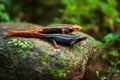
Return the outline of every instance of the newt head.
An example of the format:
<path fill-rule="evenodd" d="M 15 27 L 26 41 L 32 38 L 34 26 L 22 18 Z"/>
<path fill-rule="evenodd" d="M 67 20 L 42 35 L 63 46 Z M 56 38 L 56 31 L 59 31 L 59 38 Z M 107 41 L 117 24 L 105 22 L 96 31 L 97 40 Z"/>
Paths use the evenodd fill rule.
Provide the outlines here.
<path fill-rule="evenodd" d="M 73 25 L 70 29 L 74 31 L 78 31 L 82 29 L 82 27 L 78 25 L 74 24 L 76 25 Z"/>
<path fill-rule="evenodd" d="M 87 39 L 87 36 L 79 36 L 76 38 L 76 42 L 79 42 L 83 40 Z"/>

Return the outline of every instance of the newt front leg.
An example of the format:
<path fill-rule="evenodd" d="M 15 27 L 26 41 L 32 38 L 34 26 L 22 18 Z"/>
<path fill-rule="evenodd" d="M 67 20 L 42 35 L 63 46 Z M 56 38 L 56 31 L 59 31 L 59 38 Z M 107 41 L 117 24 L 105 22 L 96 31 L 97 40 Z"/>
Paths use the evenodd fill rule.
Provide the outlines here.
<path fill-rule="evenodd" d="M 61 46 L 57 44 L 55 40 L 52 40 L 53 44 L 55 48 L 60 49 L 61 47 Z"/>
<path fill-rule="evenodd" d="M 70 44 L 70 45 L 69 49 L 72 50 L 73 46 L 75 43 L 75 41 L 72 41 Z"/>

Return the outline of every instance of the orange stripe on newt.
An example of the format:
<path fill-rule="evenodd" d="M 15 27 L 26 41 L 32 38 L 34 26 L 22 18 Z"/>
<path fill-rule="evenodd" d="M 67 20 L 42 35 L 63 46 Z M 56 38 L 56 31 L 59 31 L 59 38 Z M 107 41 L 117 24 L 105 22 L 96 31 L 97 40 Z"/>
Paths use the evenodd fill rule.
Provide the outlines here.
<path fill-rule="evenodd" d="M 65 34 L 65 29 L 62 29 L 62 34 Z"/>

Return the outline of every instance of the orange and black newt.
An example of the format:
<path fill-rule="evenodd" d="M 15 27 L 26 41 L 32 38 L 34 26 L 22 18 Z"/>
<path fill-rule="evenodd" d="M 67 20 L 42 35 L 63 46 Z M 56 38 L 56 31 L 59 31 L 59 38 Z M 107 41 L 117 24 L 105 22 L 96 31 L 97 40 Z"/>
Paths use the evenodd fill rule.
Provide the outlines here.
<path fill-rule="evenodd" d="M 10 30 L 8 31 L 12 34 L 9 34 L 6 36 L 2 38 L 5 39 L 13 37 L 22 37 L 31 38 L 35 38 L 44 39 L 52 43 L 54 43 L 52 44 L 56 47 L 54 48 L 59 48 L 61 47 L 57 44 L 67 45 L 70 46 L 70 50 L 74 44 L 84 40 L 88 37 L 84 36 L 79 35 L 81 36 L 76 36 L 64 34 L 46 34 L 31 32 L 18 32 Z"/>
<path fill-rule="evenodd" d="M 67 24 L 55 24 L 57 25 L 52 25 L 47 28 L 43 29 L 43 32 L 42 33 L 46 34 L 50 34 L 53 33 L 51 34 L 55 33 L 66 34 L 68 34 L 74 31 L 79 31 L 83 28 L 77 25 Z"/>
<path fill-rule="evenodd" d="M 17 32 L 21 32 L 26 33 L 24 32 L 29 32 L 34 33 L 32 32 L 37 33 L 50 34 L 60 33 L 61 34 L 68 34 L 73 32 L 74 31 L 80 31 L 82 28 L 81 27 L 77 25 L 67 24 L 55 24 L 57 25 L 52 25 L 50 26 L 37 29 L 32 30 L 20 31 L 14 31 Z"/>

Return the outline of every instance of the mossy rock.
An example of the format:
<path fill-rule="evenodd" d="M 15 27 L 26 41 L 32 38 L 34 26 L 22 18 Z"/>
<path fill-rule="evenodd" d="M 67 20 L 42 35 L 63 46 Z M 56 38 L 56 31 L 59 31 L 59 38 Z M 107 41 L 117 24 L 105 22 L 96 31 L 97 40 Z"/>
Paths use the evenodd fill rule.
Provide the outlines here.
<path fill-rule="evenodd" d="M 88 62 L 94 55 L 95 54 L 97 54 L 99 50 L 97 47 L 95 39 L 94 39 L 88 35 L 85 34 L 81 32 L 77 32 L 76 35 L 84 35 L 89 37 L 85 40 L 81 42 L 83 43 L 81 45 L 75 44 L 71 52 L 68 47 L 63 46 L 61 49 L 55 49 L 53 45 L 50 43 L 49 42 L 38 39 L 32 38 L 12 38 L 7 40 L 3 40 L 2 38 L 6 33 L 8 29 L 21 30 L 23 30 L 37 28 L 43 27 L 42 26 L 26 23 L 4 23 L 0 24 L 0 25 L 0 32 L 1 30 L 0 39 L 0 63 L 3 63 L 1 64 L 0 65 L 0 79 L 11 80 L 53 80 L 79 80 L 83 78 L 85 71 L 86 66 Z"/>

